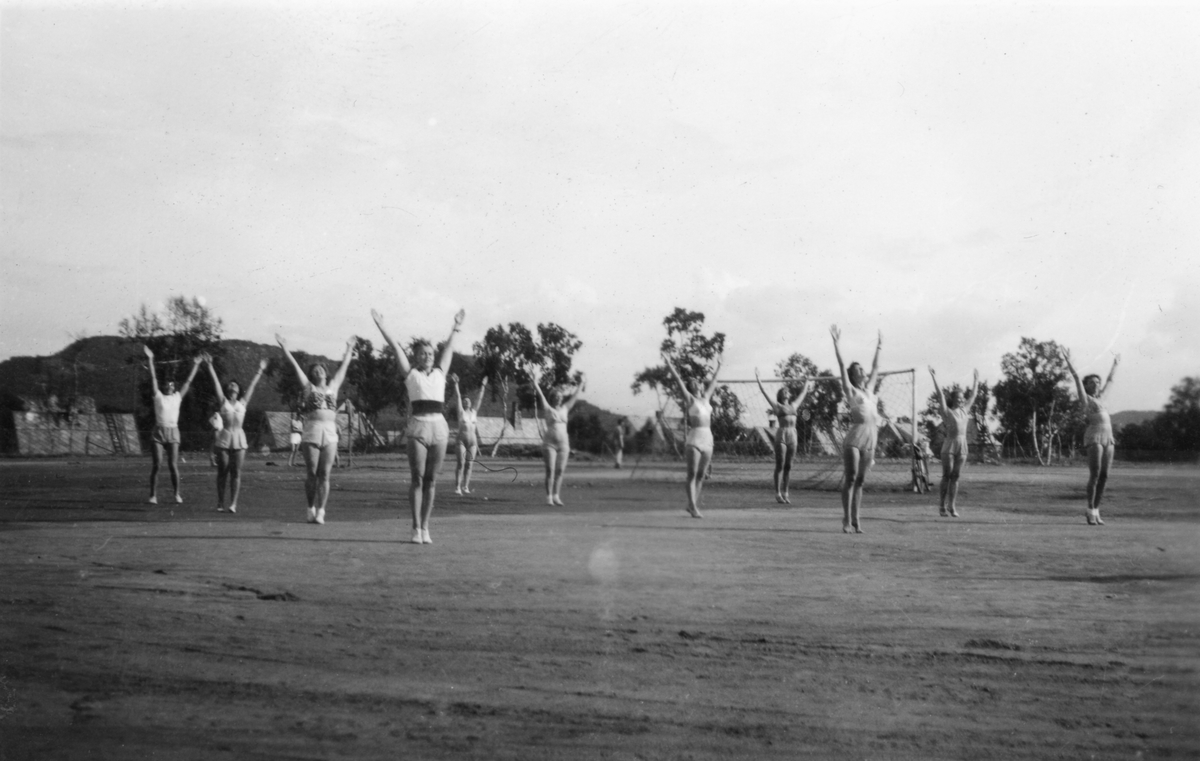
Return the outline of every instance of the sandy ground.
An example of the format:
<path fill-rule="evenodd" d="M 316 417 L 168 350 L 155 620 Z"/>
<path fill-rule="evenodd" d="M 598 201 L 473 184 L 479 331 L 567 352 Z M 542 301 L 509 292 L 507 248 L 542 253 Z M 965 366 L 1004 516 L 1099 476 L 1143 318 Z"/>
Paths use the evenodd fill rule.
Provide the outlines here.
<path fill-rule="evenodd" d="M 538 463 L 516 463 L 520 473 L 481 474 L 471 498 L 442 491 L 429 546 L 407 544 L 409 522 L 400 516 L 407 479 L 394 456 L 336 472 L 327 526 L 305 524 L 300 471 L 251 460 L 238 516 L 213 512 L 213 474 L 203 462 L 184 466 L 185 505 L 144 505 L 146 461 L 0 461 L 0 759 L 577 758 L 1115 759 L 1200 758 L 1200 472 L 1194 467 L 1120 467 L 1113 475 L 1104 528 L 1083 522 L 1083 469 L 975 466 L 967 471 L 958 519 L 939 519 L 932 494 L 868 493 L 863 536 L 842 535 L 836 493 L 795 491 L 791 507 L 774 504 L 766 466 L 720 466 L 705 493 L 705 520 L 687 518 L 677 475 L 666 467 L 646 481 L 598 464 L 574 463 L 563 509 L 542 506 Z"/>

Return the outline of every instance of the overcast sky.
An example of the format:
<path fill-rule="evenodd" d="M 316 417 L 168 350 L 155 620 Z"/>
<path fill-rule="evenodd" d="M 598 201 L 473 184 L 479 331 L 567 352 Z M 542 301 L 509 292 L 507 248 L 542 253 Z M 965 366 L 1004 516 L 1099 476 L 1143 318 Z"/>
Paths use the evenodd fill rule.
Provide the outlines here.
<path fill-rule="evenodd" d="M 202 296 L 225 322 L 227 336 L 268 343 L 281 331 L 296 348 L 333 355 L 354 332 L 380 344 L 368 310 L 378 307 L 398 335 L 445 336 L 457 307 L 467 309 L 463 350 L 497 322 L 558 322 L 585 342 L 575 364 L 589 373 L 592 401 L 621 412 L 646 411 L 654 399 L 630 394 L 633 373 L 656 361 L 663 317 L 677 305 L 707 314 L 707 328 L 727 333 L 727 377 L 751 377 L 797 350 L 834 368 L 828 326 L 840 324 L 847 358 L 869 362 L 876 329 L 883 329 L 885 369 L 916 367 L 923 397 L 932 363 L 944 382 L 999 378 L 1000 358 L 1026 336 L 1068 344 L 1081 370 L 1106 372 L 1115 351 L 1124 357 L 1109 409 L 1159 409 L 1180 377 L 1200 374 L 1200 15 L 1195 6 L 991 5 L 599 2 L 241 3 L 6 3 L 0 3 L 0 357 L 55 353 L 80 334 L 114 334 L 121 318 L 175 294 Z"/>

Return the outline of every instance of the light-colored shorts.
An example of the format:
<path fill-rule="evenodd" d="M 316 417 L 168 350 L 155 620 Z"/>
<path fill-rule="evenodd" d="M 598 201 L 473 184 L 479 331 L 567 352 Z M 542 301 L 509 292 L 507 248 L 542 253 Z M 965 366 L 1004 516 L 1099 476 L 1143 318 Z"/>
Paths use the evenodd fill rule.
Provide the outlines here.
<path fill-rule="evenodd" d="M 292 432 L 289 437 L 289 443 L 293 446 L 298 446 L 302 440 L 302 436 L 300 432 Z"/>
<path fill-rule="evenodd" d="M 685 448 L 692 448 L 696 449 L 702 453 L 712 454 L 714 447 L 714 441 L 711 428 L 707 427 L 695 427 L 689 429 L 685 441 Z"/>
<path fill-rule="evenodd" d="M 852 425 L 843 442 L 842 450 L 844 454 L 851 449 L 857 449 L 860 453 L 860 463 L 864 466 L 868 467 L 874 464 L 874 457 L 877 440 L 877 432 L 872 426 L 859 424 Z"/>
<path fill-rule="evenodd" d="M 301 440 L 303 444 L 316 446 L 323 448 L 332 444 L 336 447 L 339 439 L 336 420 L 305 420 Z"/>
<path fill-rule="evenodd" d="M 235 429 L 226 429 L 216 432 L 215 442 L 214 446 L 219 449 L 238 450 L 243 450 L 248 449 L 248 445 L 247 438 L 242 428 Z"/>
<path fill-rule="evenodd" d="M 437 446 L 445 447 L 449 439 L 449 430 L 447 422 L 444 416 L 440 414 L 412 416 L 406 428 L 405 435 L 408 440 L 430 448 Z"/>
<path fill-rule="evenodd" d="M 152 439 L 155 443 L 163 445 L 168 444 L 179 444 L 181 439 L 178 427 L 171 427 L 155 426 L 152 435 Z"/>
<path fill-rule="evenodd" d="M 941 457 L 960 457 L 965 458 L 968 453 L 968 444 L 965 437 L 957 437 L 953 438 L 947 438 L 943 443 L 941 450 Z"/>

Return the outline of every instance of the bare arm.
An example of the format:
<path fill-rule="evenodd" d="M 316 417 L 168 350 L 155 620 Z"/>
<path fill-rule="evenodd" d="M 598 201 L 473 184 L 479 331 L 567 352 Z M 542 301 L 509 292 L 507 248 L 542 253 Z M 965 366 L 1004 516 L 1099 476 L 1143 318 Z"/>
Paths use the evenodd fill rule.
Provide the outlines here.
<path fill-rule="evenodd" d="M 484 398 L 487 382 L 487 377 L 485 376 L 482 380 L 481 386 L 479 392 L 478 398 L 475 405 L 475 409 L 478 410 L 480 409 Z"/>
<path fill-rule="evenodd" d="M 310 387 L 311 383 L 298 363 L 288 349 L 285 340 L 280 334 L 276 334 L 276 340 L 283 351 L 285 356 L 289 361 L 293 368 L 299 380 L 302 387 L 306 389 Z"/>
<path fill-rule="evenodd" d="M 800 392 L 792 401 L 793 406 L 798 410 L 813 387 L 813 382 L 806 377 L 802 376 L 804 384 Z"/>
<path fill-rule="evenodd" d="M 873 394 L 876 390 L 875 385 L 877 380 L 879 368 L 879 360 L 882 344 L 882 334 L 880 330 L 878 333 L 877 344 L 872 363 L 871 371 L 867 383 L 867 389 Z"/>
<path fill-rule="evenodd" d="M 441 354 L 437 360 L 437 365 L 444 373 L 448 372 L 453 355 L 453 344 L 456 334 L 460 332 L 462 323 L 465 316 L 465 310 L 461 309 L 456 314 L 454 320 L 454 325 L 449 336 L 444 345 Z"/>
<path fill-rule="evenodd" d="M 716 360 L 716 364 L 713 370 L 712 377 L 703 392 L 704 397 L 706 401 L 710 399 L 715 391 L 718 383 L 718 374 L 723 362 L 723 353 L 717 355 Z"/>
<path fill-rule="evenodd" d="M 201 363 L 200 355 L 193 358 L 193 364 L 188 376 L 179 391 L 180 397 L 186 396 L 190 389 L 192 383 Z"/>
<path fill-rule="evenodd" d="M 841 333 L 837 326 L 832 325 L 830 331 L 833 341 L 835 352 L 840 374 L 842 387 L 844 395 L 848 400 L 851 396 L 851 387 L 845 366 L 842 358 L 840 352 L 839 342 Z"/>
<path fill-rule="evenodd" d="M 1118 353 L 1114 358 L 1113 364 L 1109 374 L 1108 375 L 1103 386 L 1098 393 L 1098 397 L 1107 393 L 1108 389 L 1112 382 L 1118 365 L 1120 361 L 1120 356 Z"/>
<path fill-rule="evenodd" d="M 457 374 L 452 373 L 448 377 L 452 384 L 455 395 L 456 414 L 459 420 L 461 420 L 464 414 Z"/>
<path fill-rule="evenodd" d="M 372 317 L 385 340 L 393 350 L 397 358 L 401 373 L 401 377 L 406 378 L 411 371 L 411 364 L 409 359 L 384 326 L 383 315 L 374 309 L 371 312 Z"/>
<path fill-rule="evenodd" d="M 667 367 L 675 379 L 682 395 L 685 400 L 690 400 L 692 397 L 680 375 L 668 356 L 664 354 L 663 359 Z"/>
<path fill-rule="evenodd" d="M 258 369 L 242 398 L 246 405 L 249 405 L 250 400 L 268 364 L 268 360 L 264 358 L 260 360 Z"/>
<path fill-rule="evenodd" d="M 768 403 L 769 410 L 775 411 L 776 404 L 766 391 L 761 381 L 757 367 L 755 370 L 755 377 L 758 388 Z"/>
<path fill-rule="evenodd" d="M 154 396 L 160 395 L 160 391 L 157 380 L 155 365 L 155 357 L 153 352 L 148 345 L 143 345 L 144 352 L 148 359 L 148 363 L 152 386 L 152 391 Z"/>
<path fill-rule="evenodd" d="M 1060 347 L 1060 354 L 1074 380 L 1077 392 L 1078 400 L 1081 405 L 1086 404 L 1087 395 L 1080 378 L 1072 364 L 1069 350 L 1065 347 Z"/>
<path fill-rule="evenodd" d="M 979 385 L 979 375 L 977 369 L 973 373 L 973 379 L 972 386 L 968 395 L 964 400 L 964 410 L 968 413 L 970 413 L 974 405 Z"/>
<path fill-rule="evenodd" d="M 350 363 L 353 357 L 356 343 L 356 336 L 351 336 L 347 342 L 343 358 L 339 367 L 330 383 L 330 388 L 335 394 L 343 382 Z"/>
<path fill-rule="evenodd" d="M 586 386 L 586 375 L 582 375 L 580 384 L 575 390 L 575 391 L 564 399 L 563 406 L 565 409 L 570 410 L 585 390 Z"/>
<path fill-rule="evenodd" d="M 538 399 L 543 407 L 548 410 L 551 406 L 544 395 L 540 386 L 541 373 L 534 367 L 530 366 L 525 369 L 532 381 Z"/>
<path fill-rule="evenodd" d="M 226 399 L 218 377 L 212 362 L 211 356 L 206 353 L 201 353 L 202 360 L 207 367 L 213 381 L 216 393 L 216 397 L 219 403 L 223 405 Z"/>
<path fill-rule="evenodd" d="M 947 417 L 949 415 L 949 411 L 946 405 L 943 393 L 937 381 L 935 371 L 930 365 L 929 370 L 932 379 L 941 413 L 943 417 Z"/>

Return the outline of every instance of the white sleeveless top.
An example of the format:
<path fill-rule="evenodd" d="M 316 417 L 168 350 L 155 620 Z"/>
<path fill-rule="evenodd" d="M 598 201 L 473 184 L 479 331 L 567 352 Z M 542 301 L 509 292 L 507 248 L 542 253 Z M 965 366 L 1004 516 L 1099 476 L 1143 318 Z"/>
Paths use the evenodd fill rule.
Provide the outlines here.
<path fill-rule="evenodd" d="M 410 401 L 428 401 L 445 402 L 445 395 L 446 377 L 444 372 L 436 366 L 427 373 L 423 372 L 413 367 L 405 379 L 406 387 Z"/>

